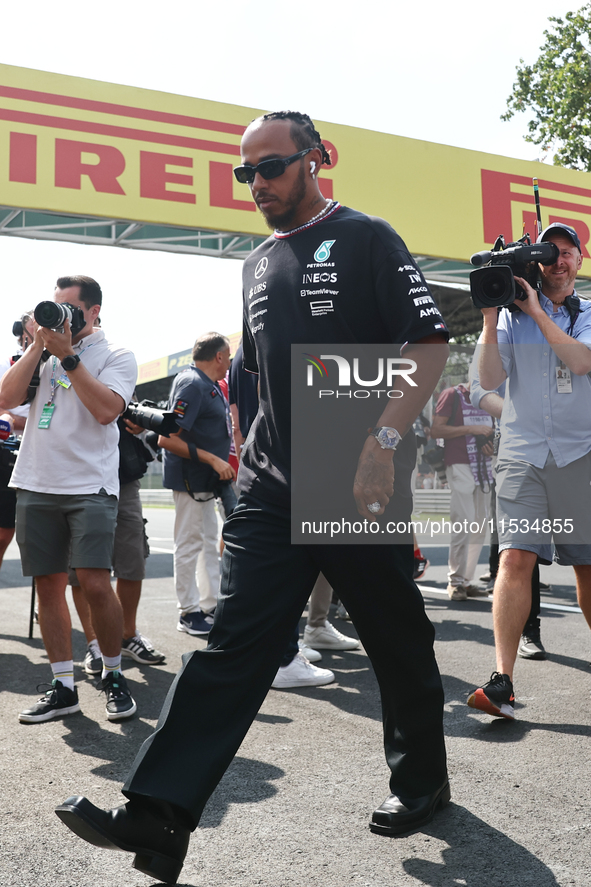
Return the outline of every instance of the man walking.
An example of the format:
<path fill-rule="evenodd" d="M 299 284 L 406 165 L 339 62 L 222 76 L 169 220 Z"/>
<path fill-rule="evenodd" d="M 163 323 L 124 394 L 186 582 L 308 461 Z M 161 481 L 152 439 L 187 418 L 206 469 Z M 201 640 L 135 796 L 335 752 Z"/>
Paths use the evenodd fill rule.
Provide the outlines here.
<path fill-rule="evenodd" d="M 418 278 L 429 292 L 402 240 L 388 224 L 325 199 L 318 188 L 317 172 L 329 157 L 309 117 L 295 112 L 277 112 L 255 120 L 246 130 L 241 145 L 243 164 L 235 170 L 237 180 L 249 184 L 253 198 L 274 233 L 244 262 L 244 362 L 247 370 L 259 373 L 261 406 L 242 452 L 239 502 L 225 526 L 221 595 L 207 649 L 188 655 L 166 703 L 156 731 L 141 749 L 123 790 L 130 802 L 114 811 L 103 812 L 81 797 L 71 797 L 55 811 L 74 832 L 95 844 L 136 852 L 135 868 L 171 883 L 179 876 L 191 831 L 197 826 L 204 805 L 231 761 L 267 693 L 294 628 L 320 571 L 339 592 L 375 669 L 382 696 L 386 758 L 391 771 L 390 795 L 373 816 L 372 829 L 387 834 L 401 834 L 426 823 L 450 798 L 442 725 L 443 690 L 433 653 L 433 631 L 413 579 L 413 545 L 290 545 L 290 344 L 317 341 L 329 343 L 434 343 L 431 359 L 407 397 L 376 406 L 375 427 L 365 438 L 351 492 L 360 514 L 370 521 L 401 493 L 409 492 L 413 459 L 404 459 L 394 487 L 394 449 L 404 450 L 411 438 L 400 442 L 432 392 L 445 363 L 447 334 L 440 316 L 424 315 L 409 292 Z M 322 245 L 330 251 L 331 271 L 339 285 L 333 312 L 315 316 L 301 290 L 303 273 Z M 404 356 L 420 351 L 410 344 Z"/>
<path fill-rule="evenodd" d="M 496 473 L 497 516 L 500 562 L 494 589 L 493 614 L 497 668 L 490 681 L 470 694 L 467 704 L 494 716 L 514 719 L 513 669 L 522 633 L 530 610 L 532 573 L 537 560 L 547 564 L 551 562 L 551 540 L 555 542 L 555 561 L 574 567 L 579 605 L 591 627 L 591 510 L 588 503 L 591 486 L 591 384 L 588 374 L 591 370 L 591 302 L 580 301 L 573 286 L 582 263 L 581 244 L 575 229 L 558 221 L 548 226 L 537 240 L 555 243 L 557 256 L 553 265 L 539 265 L 540 281 L 538 292 L 522 278 L 516 277 L 527 298 L 515 304 L 522 310 L 511 312 L 505 307 L 497 316 L 497 308 L 482 309 L 484 320 L 479 349 L 479 375 L 481 388 L 494 391 L 506 378 L 510 379 L 501 414 L 501 431 Z"/>

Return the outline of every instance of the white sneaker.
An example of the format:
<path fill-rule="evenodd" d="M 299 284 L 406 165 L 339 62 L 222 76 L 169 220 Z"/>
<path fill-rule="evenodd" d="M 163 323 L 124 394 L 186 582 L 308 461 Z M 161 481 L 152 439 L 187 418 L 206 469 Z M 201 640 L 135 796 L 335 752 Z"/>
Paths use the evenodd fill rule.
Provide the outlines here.
<path fill-rule="evenodd" d="M 352 621 L 346 609 L 340 601 L 336 610 L 336 617 L 348 621 Z"/>
<path fill-rule="evenodd" d="M 299 652 L 289 665 L 279 668 L 275 678 L 271 686 L 276 689 L 283 689 L 310 686 L 320 686 L 328 684 L 335 680 L 335 676 L 333 672 L 327 669 L 322 669 L 313 665 Z"/>
<path fill-rule="evenodd" d="M 311 648 L 305 645 L 303 640 L 299 640 L 298 645 L 300 653 L 310 662 L 314 662 L 322 660 L 322 654 L 318 651 Z"/>
<path fill-rule="evenodd" d="M 349 637 L 341 633 L 326 619 L 324 626 L 315 628 L 305 627 L 303 639 L 305 646 L 315 649 L 346 650 L 353 650 L 359 648 L 359 641 Z"/>

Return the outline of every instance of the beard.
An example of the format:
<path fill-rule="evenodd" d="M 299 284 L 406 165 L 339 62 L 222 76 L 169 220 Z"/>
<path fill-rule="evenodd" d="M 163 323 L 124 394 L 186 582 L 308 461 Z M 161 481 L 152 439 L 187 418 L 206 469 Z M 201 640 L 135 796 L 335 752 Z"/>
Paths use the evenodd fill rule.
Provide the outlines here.
<path fill-rule="evenodd" d="M 298 176 L 288 197 L 283 201 L 276 201 L 268 211 L 260 210 L 268 227 L 272 230 L 288 230 L 292 227 L 298 211 L 306 193 L 306 177 L 304 165 L 302 162 Z"/>

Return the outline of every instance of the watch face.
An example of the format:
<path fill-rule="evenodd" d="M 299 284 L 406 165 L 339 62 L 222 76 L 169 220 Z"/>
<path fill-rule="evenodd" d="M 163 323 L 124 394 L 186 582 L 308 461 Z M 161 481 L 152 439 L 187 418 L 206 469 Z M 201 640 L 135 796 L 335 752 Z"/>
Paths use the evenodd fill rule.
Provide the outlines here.
<path fill-rule="evenodd" d="M 398 443 L 399 437 L 398 433 L 393 429 L 381 428 L 378 434 L 377 438 L 382 447 L 387 448 L 394 449 Z"/>

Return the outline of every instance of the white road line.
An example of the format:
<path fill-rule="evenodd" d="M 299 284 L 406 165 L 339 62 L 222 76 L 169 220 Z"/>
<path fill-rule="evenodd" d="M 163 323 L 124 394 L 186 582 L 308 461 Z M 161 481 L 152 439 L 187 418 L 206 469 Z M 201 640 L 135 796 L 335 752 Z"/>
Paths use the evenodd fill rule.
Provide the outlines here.
<path fill-rule="evenodd" d="M 571 606 L 541 602 L 540 606 L 545 609 L 581 614 L 582 610 L 577 606 Z M 442 596 L 447 597 L 447 591 L 419 584 L 418 587 L 420 591 Z M 470 601 L 492 602 L 494 596 L 490 595 L 486 598 L 482 597 L 478 598 L 469 598 Z"/>

